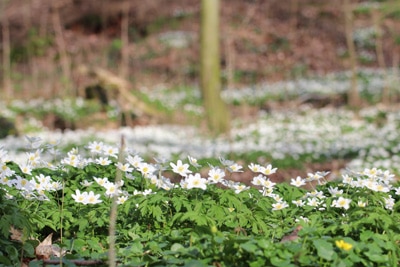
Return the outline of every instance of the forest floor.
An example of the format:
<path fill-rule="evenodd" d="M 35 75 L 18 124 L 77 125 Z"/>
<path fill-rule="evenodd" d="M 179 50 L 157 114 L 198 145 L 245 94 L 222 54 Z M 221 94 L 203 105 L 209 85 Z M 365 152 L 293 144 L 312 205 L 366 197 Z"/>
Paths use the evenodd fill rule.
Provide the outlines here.
<path fill-rule="evenodd" d="M 221 62 L 224 86 L 235 87 L 257 83 L 261 81 L 276 81 L 294 79 L 310 75 L 322 75 L 337 71 L 348 70 L 350 65 L 346 44 L 344 19 L 342 3 L 335 5 L 328 1 L 303 0 L 299 1 L 293 0 L 283 6 L 280 0 L 261 1 L 222 0 L 220 22 L 221 46 Z M 88 65 L 104 67 L 118 74 L 122 64 L 128 64 L 128 78 L 136 88 L 146 87 L 151 88 L 163 83 L 171 87 L 197 83 L 199 68 L 199 38 L 200 2 L 196 0 L 151 0 L 131 3 L 129 11 L 128 45 L 123 47 L 121 36 L 122 18 L 120 11 L 108 14 L 106 10 L 112 10 L 110 1 L 102 1 L 104 14 L 90 13 L 84 6 L 78 9 L 67 6 L 60 10 L 61 23 L 64 27 L 63 31 L 65 47 L 73 65 L 78 66 L 83 63 Z M 367 67 L 378 67 L 375 45 L 374 25 L 371 13 L 355 12 L 354 25 L 353 29 L 360 66 Z M 398 12 L 391 16 L 382 17 L 380 26 L 383 31 L 383 47 L 386 67 L 398 64 L 400 23 Z M 47 31 L 39 29 L 38 36 L 19 37 L 15 41 L 19 43 L 27 43 L 40 51 L 47 49 L 34 63 L 26 59 L 21 61 L 20 70 L 30 69 L 29 64 L 35 64 L 36 72 L 42 67 L 44 72 L 57 56 L 57 40 L 46 43 L 47 37 L 39 34 Z M 43 24 L 43 9 L 31 7 L 31 26 Z M 83 82 L 76 68 L 72 68 L 75 85 Z M 15 1 L 15 14 L 19 10 L 28 2 Z M 122 63 L 121 50 L 126 48 L 128 60 Z M 47 33 L 52 35 L 54 31 L 49 17 Z M 11 22 L 11 38 L 19 33 Z M 361 6 L 369 1 L 354 1 Z M 80 5 L 89 4 L 94 1 L 86 1 Z M 15 19 L 24 20 L 23 16 Z M 44 3 L 49 0 L 39 0 Z M 19 21 L 20 26 L 25 24 Z"/>
<path fill-rule="evenodd" d="M 224 87 L 238 87 L 260 83 L 296 79 L 314 75 L 322 75 L 350 69 L 350 64 L 346 44 L 343 8 L 340 4 L 334 5 L 329 1 L 306 0 L 302 1 L 290 1 L 291 5 L 282 5 L 282 1 L 278 0 L 263 1 L 221 0 L 220 30 L 221 38 L 221 63 Z M 83 63 L 90 66 L 100 66 L 115 73 L 119 73 L 122 60 L 121 49 L 127 49 L 129 72 L 127 79 L 131 82 L 134 88 L 153 88 L 161 85 L 170 88 L 186 85 L 198 84 L 199 62 L 199 37 L 200 5 L 198 0 L 152 0 L 137 2 L 130 7 L 129 28 L 129 44 L 124 48 L 121 39 L 122 18 L 120 13 L 111 14 L 104 19 L 98 14 L 86 14 L 64 25 L 64 39 L 66 49 L 73 65 L 78 66 Z M 375 37 L 372 33 L 374 26 L 371 14 L 360 13 L 355 15 L 354 32 L 360 67 L 378 67 L 375 42 Z M 397 16 L 382 18 L 384 60 L 387 67 L 398 66 L 399 56 L 400 22 Z M 55 67 L 48 62 L 54 62 L 58 55 L 56 42 L 50 42 L 37 49 L 46 48 L 43 54 L 37 55 L 34 61 L 24 58 L 18 62 L 17 68 L 27 75 L 34 73 L 31 67 L 35 66 L 36 73 L 46 73 Z M 326 170 L 337 170 L 345 167 L 345 162 L 332 161 L 324 164 L 309 164 L 302 169 L 285 170 L 285 177 L 304 176 L 307 172 Z M 72 68 L 72 75 L 75 84 L 81 86 L 86 78 L 80 75 L 77 68 Z M 36 40 L 31 37 L 20 40 L 22 44 L 35 41 L 46 40 L 43 36 Z M 40 20 L 42 16 L 33 14 L 33 20 Z M 244 173 L 240 179 L 247 179 Z M 46 86 L 37 86 L 41 90 Z M 276 180 L 284 179 L 277 176 Z M 29 83 L 30 88 L 35 84 Z M 367 1 L 355 1 L 361 3 Z"/>

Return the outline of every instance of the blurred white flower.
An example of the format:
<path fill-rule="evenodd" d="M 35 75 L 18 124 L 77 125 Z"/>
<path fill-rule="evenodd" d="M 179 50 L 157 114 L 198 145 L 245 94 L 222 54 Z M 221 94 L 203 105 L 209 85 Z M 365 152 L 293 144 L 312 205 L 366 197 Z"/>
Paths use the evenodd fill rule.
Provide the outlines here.
<path fill-rule="evenodd" d="M 342 208 L 346 209 L 346 210 L 350 208 L 350 204 L 352 201 L 353 200 L 346 198 L 340 197 L 336 200 L 333 200 L 331 206 L 334 207 Z"/>
<path fill-rule="evenodd" d="M 280 201 L 280 202 L 273 203 L 272 206 L 273 208 L 272 209 L 273 211 L 280 210 L 284 209 L 285 208 L 289 207 L 288 203 L 284 201 Z"/>
<path fill-rule="evenodd" d="M 119 169 L 124 172 L 132 172 L 133 170 L 132 166 L 131 168 L 130 165 L 128 163 L 124 164 L 120 162 L 119 161 L 116 165 L 118 169 Z"/>
<path fill-rule="evenodd" d="M 221 169 L 217 167 L 213 168 L 211 168 L 208 173 L 208 180 L 210 184 L 221 183 L 225 176 L 225 172 Z"/>
<path fill-rule="evenodd" d="M 261 167 L 261 170 L 260 170 L 262 174 L 266 175 L 270 175 L 276 173 L 277 168 L 272 168 L 272 166 L 273 165 L 269 164 L 265 167 Z"/>
<path fill-rule="evenodd" d="M 206 190 L 207 186 L 207 181 L 205 178 L 201 178 L 200 174 L 198 173 L 194 174 L 189 174 L 189 176 L 185 179 L 187 184 L 186 188 L 189 189 L 195 188 L 199 188 L 203 190 Z"/>
<path fill-rule="evenodd" d="M 181 160 L 178 160 L 176 164 L 175 165 L 172 161 L 170 164 L 171 167 L 173 172 L 182 176 L 185 177 L 190 173 L 193 171 L 189 170 L 189 164 L 183 164 Z"/>
<path fill-rule="evenodd" d="M 201 167 L 201 165 L 199 165 L 197 159 L 193 157 L 189 156 L 188 155 L 188 159 L 191 165 L 197 168 Z"/>
<path fill-rule="evenodd" d="M 113 146 L 105 145 L 103 147 L 103 151 L 104 155 L 112 157 L 117 158 L 118 150 L 118 148 Z"/>
<path fill-rule="evenodd" d="M 107 166 L 111 164 L 113 162 L 108 158 L 104 157 L 100 157 L 96 159 L 95 158 L 95 163 L 96 163 L 103 166 Z"/>
<path fill-rule="evenodd" d="M 96 154 L 102 154 L 104 149 L 104 143 L 102 142 L 92 141 L 94 142 L 90 142 L 87 147 L 90 151 L 91 153 Z"/>
<path fill-rule="evenodd" d="M 304 186 L 306 183 L 304 179 L 303 179 L 299 176 L 298 175 L 295 179 L 293 178 L 292 177 L 291 182 L 290 184 L 294 186 L 299 187 Z"/>

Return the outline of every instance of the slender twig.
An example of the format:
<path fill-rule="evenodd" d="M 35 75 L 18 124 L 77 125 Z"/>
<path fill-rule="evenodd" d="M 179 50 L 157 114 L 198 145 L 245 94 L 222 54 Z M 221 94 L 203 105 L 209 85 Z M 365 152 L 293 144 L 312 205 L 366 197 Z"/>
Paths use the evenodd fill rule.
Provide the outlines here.
<path fill-rule="evenodd" d="M 111 267 L 115 267 L 117 263 L 116 256 L 116 252 L 115 243 L 116 239 L 115 232 L 117 216 L 117 205 L 118 194 L 116 193 L 112 198 L 110 213 L 109 236 L 109 250 L 108 254 L 109 260 L 109 264 L 107 264 Z M 121 136 L 121 141 L 118 159 L 118 162 L 123 163 L 124 154 L 125 146 L 125 141 L 124 136 Z M 120 169 L 118 167 L 116 170 L 116 175 L 115 179 L 116 191 L 117 193 L 118 192 L 118 188 L 122 177 L 122 173 Z"/>
<path fill-rule="evenodd" d="M 63 241 L 63 220 L 64 212 L 63 214 L 64 208 L 63 210 L 64 204 L 64 198 L 65 180 L 63 176 L 62 185 L 62 193 L 61 197 L 60 214 L 60 242 L 62 245 Z M 62 259 L 63 259 L 63 255 L 64 254 L 60 253 L 60 260 L 59 262 L 60 266 L 63 266 Z"/>

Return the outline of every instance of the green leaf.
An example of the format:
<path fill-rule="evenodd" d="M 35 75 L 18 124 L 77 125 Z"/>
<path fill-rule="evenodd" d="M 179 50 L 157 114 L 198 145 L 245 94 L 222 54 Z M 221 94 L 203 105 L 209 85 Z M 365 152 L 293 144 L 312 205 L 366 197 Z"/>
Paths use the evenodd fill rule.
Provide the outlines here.
<path fill-rule="evenodd" d="M 207 219 L 205 215 L 200 215 L 196 212 L 195 211 L 192 211 L 188 212 L 181 217 L 181 220 L 182 222 L 186 220 L 192 221 L 196 223 L 196 224 L 200 226 L 202 225 L 206 225 L 207 223 Z"/>
<path fill-rule="evenodd" d="M 257 260 L 249 263 L 249 267 L 255 267 L 266 266 L 265 262 L 265 258 L 262 258 L 260 257 L 256 259 Z"/>
<path fill-rule="evenodd" d="M 384 262 L 388 262 L 388 260 L 389 260 L 387 255 L 378 254 L 373 252 L 365 252 L 365 255 L 373 262 L 379 262 L 383 263 Z"/>
<path fill-rule="evenodd" d="M 333 260 L 333 258 L 335 254 L 334 249 L 332 243 L 329 242 L 323 239 L 318 239 L 313 241 L 314 246 L 317 250 L 318 256 L 324 259 L 329 261 Z"/>
<path fill-rule="evenodd" d="M 182 207 L 182 203 L 180 199 L 181 198 L 174 198 L 173 202 L 172 202 L 174 207 L 177 212 L 178 212 L 180 211 Z"/>
<path fill-rule="evenodd" d="M 259 246 L 263 249 L 270 249 L 272 246 L 271 242 L 267 241 L 266 239 L 262 238 L 261 240 L 260 238 L 257 242 L 258 246 Z"/>
<path fill-rule="evenodd" d="M 77 239 L 73 240 L 73 246 L 76 251 L 80 251 L 85 249 L 84 248 L 86 244 L 85 240 L 80 239 Z"/>
<path fill-rule="evenodd" d="M 9 247 L 5 247 L 7 248 L 5 249 L 8 255 L 11 259 L 18 259 L 19 256 L 18 251 L 14 246 L 7 246 Z"/>
<path fill-rule="evenodd" d="M 203 207 L 203 203 L 202 202 L 198 202 L 195 206 L 193 210 L 195 212 L 196 212 L 200 213 Z"/>
<path fill-rule="evenodd" d="M 172 230 L 170 234 L 170 238 L 173 240 L 182 240 L 186 237 L 183 236 L 181 231 L 179 230 Z"/>
<path fill-rule="evenodd" d="M 23 244 L 23 248 L 26 254 L 26 256 L 34 256 L 34 255 L 35 251 L 34 253 L 35 248 L 34 248 L 33 244 L 29 243 L 31 242 L 26 242 Z"/>
<path fill-rule="evenodd" d="M 286 259 L 281 259 L 283 258 L 277 257 L 276 256 L 271 258 L 271 264 L 272 262 L 273 266 L 282 267 L 290 267 L 295 265 L 290 264 L 290 260 Z"/>
<path fill-rule="evenodd" d="M 217 244 L 221 244 L 225 241 L 225 237 L 221 236 L 216 236 L 215 235 L 214 240 Z"/>
<path fill-rule="evenodd" d="M 360 240 L 365 242 L 369 240 L 374 234 L 372 231 L 368 230 L 364 230 L 364 231 L 360 233 Z"/>
<path fill-rule="evenodd" d="M 186 260 L 184 266 L 189 267 L 203 267 L 210 266 L 201 261 L 197 260 L 188 260 L 187 262 Z"/>
<path fill-rule="evenodd" d="M 258 248 L 258 246 L 254 244 L 255 243 L 249 241 L 249 242 L 244 243 L 240 245 L 241 248 L 250 253 L 255 253 Z"/>
<path fill-rule="evenodd" d="M 79 229 L 80 231 L 84 231 L 88 226 L 89 224 L 87 220 L 85 219 L 80 219 L 78 223 L 79 225 Z"/>
<path fill-rule="evenodd" d="M 29 267 L 41 267 L 43 266 L 43 262 L 38 260 L 33 260 L 29 262 Z"/>
<path fill-rule="evenodd" d="M 135 255 L 141 255 L 143 252 L 143 246 L 141 242 L 140 242 L 137 241 L 132 244 L 131 243 L 130 252 L 133 253 Z"/>
<path fill-rule="evenodd" d="M 340 259 L 336 266 L 337 267 L 345 267 L 349 266 L 348 263 L 349 262 L 345 262 L 347 261 L 341 259 L 341 261 Z"/>
<path fill-rule="evenodd" d="M 210 210 L 209 210 L 207 214 L 212 218 L 214 218 L 214 220 L 218 222 L 224 220 L 224 219 L 226 216 L 226 209 L 218 205 L 213 205 Z"/>
<path fill-rule="evenodd" d="M 253 220 L 252 227 L 252 231 L 254 234 L 258 234 L 258 230 L 259 231 L 257 223 L 254 221 Z"/>
<path fill-rule="evenodd" d="M 3 215 L 1 218 L 0 228 L 0 232 L 2 236 L 7 237 L 8 237 L 11 225 L 11 216 L 9 215 Z"/>
<path fill-rule="evenodd" d="M 154 217 L 158 220 L 156 221 L 163 221 L 161 217 L 162 217 L 162 211 L 160 207 L 158 206 L 152 206 L 151 208 L 151 212 L 153 216 Z"/>
<path fill-rule="evenodd" d="M 368 251 L 364 253 L 371 261 L 376 262 L 384 262 L 388 261 L 388 256 L 384 254 L 383 253 L 382 249 L 375 243 L 370 243 L 366 246 L 368 247 Z"/>
<path fill-rule="evenodd" d="M 184 248 L 181 244 L 177 243 L 174 243 L 171 247 L 171 251 L 176 252 L 177 252 L 182 249 L 184 249 Z"/>
<path fill-rule="evenodd" d="M 103 247 L 96 238 L 92 238 L 94 239 L 89 239 L 88 238 L 87 243 L 92 250 L 99 252 L 103 251 L 104 249 Z"/>
<path fill-rule="evenodd" d="M 9 258 L 5 256 L 1 256 L 0 254 L 0 266 L 12 266 L 12 265 Z"/>

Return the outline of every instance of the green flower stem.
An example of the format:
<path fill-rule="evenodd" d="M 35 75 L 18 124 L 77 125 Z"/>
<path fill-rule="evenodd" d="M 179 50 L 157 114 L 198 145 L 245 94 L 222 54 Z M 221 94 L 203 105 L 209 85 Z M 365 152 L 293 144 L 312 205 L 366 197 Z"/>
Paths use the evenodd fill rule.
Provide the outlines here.
<path fill-rule="evenodd" d="M 65 181 L 66 180 L 62 179 L 62 192 L 61 196 L 60 211 L 60 242 L 62 245 L 63 241 L 63 227 L 64 209 L 64 197 L 65 199 L 64 193 L 65 185 Z M 62 253 L 60 253 L 60 261 L 59 265 L 62 267 L 63 265 L 62 259 L 63 257 Z"/>

